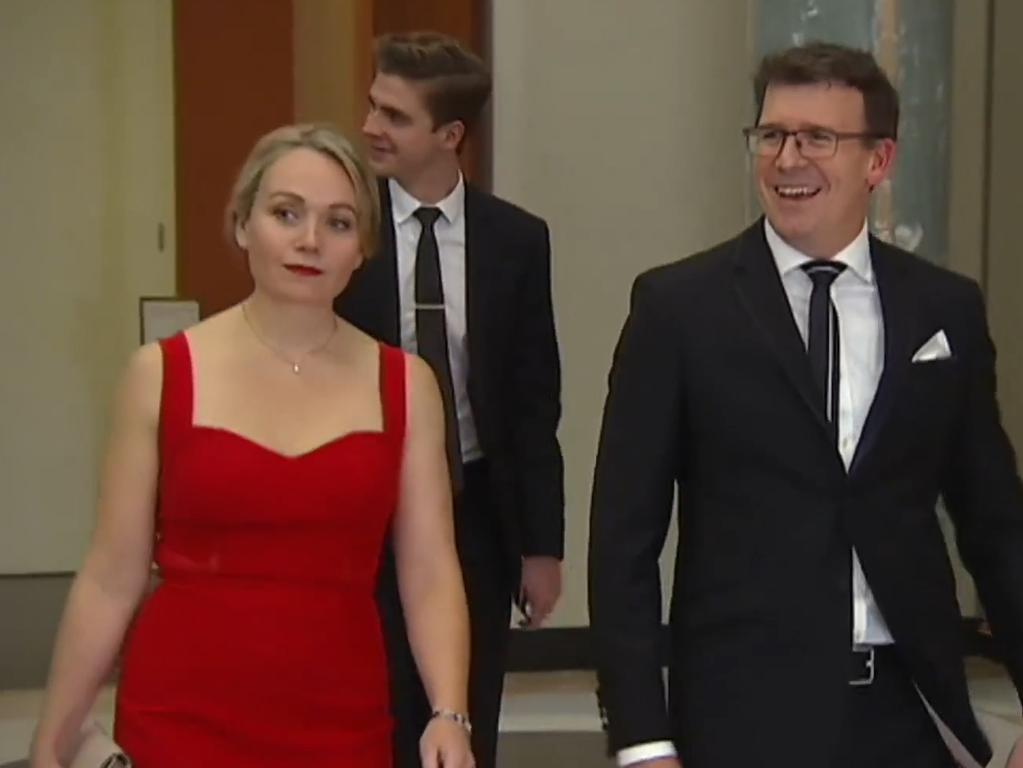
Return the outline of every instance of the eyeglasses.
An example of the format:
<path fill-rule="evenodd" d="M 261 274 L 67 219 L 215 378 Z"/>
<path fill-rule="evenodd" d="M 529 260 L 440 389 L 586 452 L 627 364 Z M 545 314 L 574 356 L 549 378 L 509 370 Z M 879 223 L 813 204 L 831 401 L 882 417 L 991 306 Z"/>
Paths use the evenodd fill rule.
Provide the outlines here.
<path fill-rule="evenodd" d="M 765 157 L 777 157 L 781 153 L 788 138 L 793 137 L 798 152 L 806 159 L 826 159 L 835 156 L 840 141 L 851 139 L 877 139 L 888 138 L 883 134 L 868 132 L 838 132 L 823 128 L 811 128 L 792 131 L 770 126 L 754 126 L 743 129 L 748 151 L 754 155 Z"/>

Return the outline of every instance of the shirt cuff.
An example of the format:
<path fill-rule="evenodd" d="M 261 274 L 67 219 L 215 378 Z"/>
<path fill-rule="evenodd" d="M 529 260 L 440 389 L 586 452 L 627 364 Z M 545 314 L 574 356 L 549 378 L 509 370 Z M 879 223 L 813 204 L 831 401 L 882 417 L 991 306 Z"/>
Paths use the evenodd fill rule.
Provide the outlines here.
<path fill-rule="evenodd" d="M 617 756 L 617 764 L 622 768 L 635 765 L 642 762 L 656 759 L 677 757 L 677 752 L 672 742 L 668 741 L 655 741 L 632 746 L 618 751 Z"/>

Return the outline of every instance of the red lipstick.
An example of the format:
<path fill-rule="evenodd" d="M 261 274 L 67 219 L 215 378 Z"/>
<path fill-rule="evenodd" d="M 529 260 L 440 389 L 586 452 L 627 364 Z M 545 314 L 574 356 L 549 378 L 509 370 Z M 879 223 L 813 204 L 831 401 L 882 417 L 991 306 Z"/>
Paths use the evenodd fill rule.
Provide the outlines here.
<path fill-rule="evenodd" d="M 284 267 L 292 273 L 304 276 L 314 277 L 322 274 L 322 270 L 313 267 L 302 265 L 295 265 L 289 264 Z"/>

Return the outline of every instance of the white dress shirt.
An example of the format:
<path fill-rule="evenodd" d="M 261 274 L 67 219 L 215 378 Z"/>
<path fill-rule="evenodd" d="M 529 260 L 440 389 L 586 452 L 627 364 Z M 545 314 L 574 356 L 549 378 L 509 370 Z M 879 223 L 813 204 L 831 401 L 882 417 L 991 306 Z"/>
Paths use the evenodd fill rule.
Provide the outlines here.
<path fill-rule="evenodd" d="M 844 263 L 847 267 L 832 283 L 831 294 L 839 319 L 840 374 L 838 424 L 838 449 L 847 470 L 851 463 L 883 370 L 884 358 L 884 332 L 880 298 L 871 261 L 868 232 L 866 222 L 858 236 L 834 257 L 834 261 Z M 808 320 L 812 281 L 800 267 L 812 259 L 786 243 L 765 218 L 765 234 L 804 345 L 808 342 Z M 858 556 L 852 551 L 852 574 L 853 628 L 851 645 L 891 645 L 893 639 L 868 585 Z M 677 755 L 673 744 L 667 740 L 637 745 L 617 752 L 619 766 L 628 766 L 644 761 Z"/>
<path fill-rule="evenodd" d="M 443 289 L 448 350 L 463 462 L 469 462 L 482 456 L 468 394 L 468 372 L 469 368 L 467 334 L 466 287 L 465 186 L 461 174 L 456 185 L 444 199 L 432 205 L 419 201 L 392 179 L 388 181 L 394 225 L 396 246 L 401 345 L 404 351 L 417 354 L 415 299 L 415 273 L 416 253 L 422 226 L 413 214 L 421 207 L 437 207 L 442 215 L 435 221 L 434 230 L 439 250 L 441 278 Z"/>
<path fill-rule="evenodd" d="M 839 320 L 840 376 L 838 423 L 838 449 L 847 470 L 851 463 L 883 370 L 884 360 L 884 328 L 879 294 L 871 261 L 867 228 L 865 224 L 857 238 L 834 257 L 834 261 L 844 263 L 847 268 L 832 282 L 831 295 Z M 811 259 L 785 242 L 765 219 L 765 231 L 800 333 L 806 344 L 808 337 L 808 320 L 812 281 L 800 266 Z M 853 645 L 891 645 L 893 639 L 868 585 L 859 560 L 853 551 Z"/>

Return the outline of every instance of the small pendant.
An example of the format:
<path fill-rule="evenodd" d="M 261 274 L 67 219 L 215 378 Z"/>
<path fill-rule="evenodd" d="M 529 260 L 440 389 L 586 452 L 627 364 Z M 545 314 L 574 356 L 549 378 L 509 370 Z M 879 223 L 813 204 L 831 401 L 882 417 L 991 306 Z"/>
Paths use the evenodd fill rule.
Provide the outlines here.
<path fill-rule="evenodd" d="M 293 373 L 297 375 L 300 374 L 300 367 L 298 363 L 297 362 L 292 364 L 292 369 Z"/>

